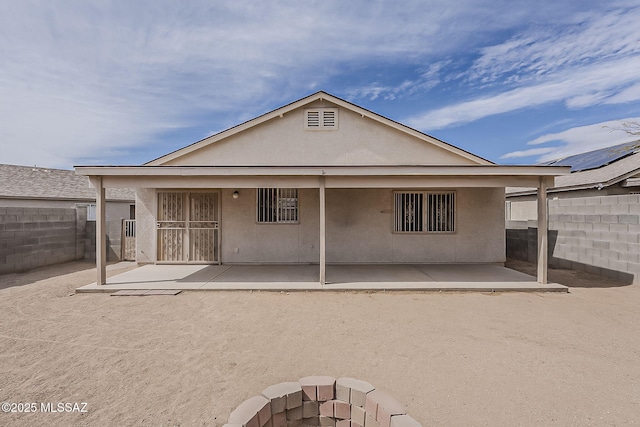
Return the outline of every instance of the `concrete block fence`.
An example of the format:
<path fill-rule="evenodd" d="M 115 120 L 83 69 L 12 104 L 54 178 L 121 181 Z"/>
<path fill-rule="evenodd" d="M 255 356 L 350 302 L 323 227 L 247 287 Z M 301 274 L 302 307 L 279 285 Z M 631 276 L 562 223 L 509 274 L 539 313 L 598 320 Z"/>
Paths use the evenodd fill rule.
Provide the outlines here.
<path fill-rule="evenodd" d="M 421 427 L 421 424 L 407 414 L 404 406 L 386 393 L 377 389 L 367 382 L 351 378 L 336 378 L 325 376 L 309 376 L 294 382 L 279 383 L 266 388 L 259 396 L 255 396 L 241 403 L 229 416 L 228 423 L 223 427 L 302 427 L 306 426 L 351 427 Z"/>
<path fill-rule="evenodd" d="M 558 199 L 549 201 L 549 263 L 553 266 L 586 271 L 626 281 L 640 282 L 640 195 L 613 195 L 607 196 Z M 507 221 L 507 257 L 536 262 L 537 230 L 535 221 Z"/>
<path fill-rule="evenodd" d="M 84 252 L 86 217 L 86 208 L 82 211 L 72 208 L 36 208 L 0 207 L 0 274 L 24 271 L 42 266 L 80 259 L 84 258 Z"/>
<path fill-rule="evenodd" d="M 79 205 L 74 208 L 46 208 L 0 207 L 0 274 L 17 273 L 43 266 L 83 259 L 95 260 L 95 221 L 87 221 L 87 206 Z M 107 223 L 107 249 L 108 261 L 120 261 L 121 241 L 121 220 L 114 220 Z"/>

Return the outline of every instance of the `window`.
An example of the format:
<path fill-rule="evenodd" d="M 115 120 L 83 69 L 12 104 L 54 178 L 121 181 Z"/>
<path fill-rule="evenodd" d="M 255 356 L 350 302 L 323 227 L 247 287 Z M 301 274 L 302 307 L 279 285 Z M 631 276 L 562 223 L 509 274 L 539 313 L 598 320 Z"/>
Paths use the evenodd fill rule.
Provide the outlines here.
<path fill-rule="evenodd" d="M 338 128 L 338 108 L 319 108 L 317 109 L 311 109 L 305 110 L 305 130 L 334 130 Z"/>
<path fill-rule="evenodd" d="M 96 205 L 94 204 L 88 204 L 87 207 L 87 221 L 96 221 Z"/>
<path fill-rule="evenodd" d="M 433 233 L 450 233 L 455 231 L 455 192 L 449 192 L 435 193 L 431 192 L 394 192 L 394 232 L 405 233 L 418 233 L 422 232 Z"/>
<path fill-rule="evenodd" d="M 448 193 L 427 193 L 427 216 L 428 232 L 455 232 L 455 226 L 454 213 L 455 209 L 455 195 L 452 191 Z"/>
<path fill-rule="evenodd" d="M 257 223 L 298 223 L 298 190 L 289 188 L 259 188 L 257 192 Z"/>
<path fill-rule="evenodd" d="M 424 231 L 423 222 L 423 197 L 422 193 L 406 193 L 395 193 L 395 227 L 394 231 L 399 232 L 420 232 Z"/>

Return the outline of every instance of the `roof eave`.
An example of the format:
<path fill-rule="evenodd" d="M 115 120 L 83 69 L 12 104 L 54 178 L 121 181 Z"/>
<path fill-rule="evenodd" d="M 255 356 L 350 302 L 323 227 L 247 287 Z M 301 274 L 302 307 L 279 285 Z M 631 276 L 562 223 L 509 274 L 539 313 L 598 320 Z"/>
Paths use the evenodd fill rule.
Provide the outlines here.
<path fill-rule="evenodd" d="M 400 166 L 388 165 L 357 166 L 75 166 L 77 174 L 91 176 L 241 176 L 308 176 L 312 175 L 323 176 L 448 176 L 537 176 L 554 177 L 569 174 L 569 167 L 559 166 L 512 166 L 490 165 L 416 165 Z"/>

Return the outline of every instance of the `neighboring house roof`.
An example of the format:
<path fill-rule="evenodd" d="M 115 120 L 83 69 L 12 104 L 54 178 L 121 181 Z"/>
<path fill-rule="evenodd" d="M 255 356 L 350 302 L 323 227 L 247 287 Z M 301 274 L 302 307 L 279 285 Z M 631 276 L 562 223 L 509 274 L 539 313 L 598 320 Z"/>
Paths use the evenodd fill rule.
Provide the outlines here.
<path fill-rule="evenodd" d="M 96 191 L 91 185 L 87 176 L 77 175 L 74 171 L 48 168 L 11 165 L 0 164 L 0 198 L 27 199 L 94 201 L 96 196 Z M 106 192 L 106 199 L 110 201 L 127 201 L 131 202 L 135 200 L 134 190 L 121 188 L 108 188 Z"/>
<path fill-rule="evenodd" d="M 639 151 L 640 147 L 640 141 L 634 141 L 587 152 L 543 163 L 544 165 L 567 166 L 571 166 L 571 172 L 586 171 L 586 170 L 595 169 L 608 165 L 633 154 Z"/>
<path fill-rule="evenodd" d="M 622 185 L 629 186 L 640 185 L 634 181 L 634 176 L 640 174 L 640 141 L 635 141 L 585 153 L 546 163 L 546 165 L 562 166 L 571 166 L 573 171 L 574 165 L 578 170 L 568 175 L 558 176 L 555 180 L 555 186 L 549 190 L 550 192 L 571 191 L 595 188 L 600 189 L 626 181 Z M 535 192 L 534 188 L 517 188 L 507 187 L 507 195 L 527 195 Z"/>
<path fill-rule="evenodd" d="M 325 92 L 320 91 L 313 94 L 226 130 L 208 137 L 158 158 L 146 163 L 145 166 L 160 166 L 175 159 L 238 134 L 275 118 L 283 116 L 292 111 L 306 106 L 317 101 L 326 101 L 351 111 L 365 118 L 366 117 L 395 129 L 444 150 L 481 165 L 491 165 L 495 163 L 414 129 L 332 95 Z"/>

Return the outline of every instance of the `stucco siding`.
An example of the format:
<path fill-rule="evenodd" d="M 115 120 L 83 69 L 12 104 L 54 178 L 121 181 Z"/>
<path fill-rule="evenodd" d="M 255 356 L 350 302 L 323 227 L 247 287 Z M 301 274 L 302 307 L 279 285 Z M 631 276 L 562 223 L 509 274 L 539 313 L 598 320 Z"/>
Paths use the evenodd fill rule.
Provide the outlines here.
<path fill-rule="evenodd" d="M 319 198 L 317 189 L 299 189 L 299 224 L 257 224 L 256 219 L 256 189 L 242 189 L 240 193 L 240 197 L 234 200 L 232 196 L 233 190 L 225 190 L 221 192 L 222 207 L 221 230 L 222 261 L 230 263 L 250 263 L 254 262 L 277 263 L 317 263 L 319 258 Z"/>
<path fill-rule="evenodd" d="M 464 188 L 456 190 L 457 209 L 456 214 L 456 232 L 451 234 L 404 234 L 392 232 L 393 209 L 392 202 L 392 191 L 380 189 L 362 190 L 327 190 L 327 262 L 431 263 L 468 262 L 505 262 L 504 212 L 502 208 L 504 197 L 503 188 L 484 188 L 470 189 Z"/>
<path fill-rule="evenodd" d="M 502 188 L 456 188 L 456 232 L 451 234 L 401 234 L 392 232 L 393 208 L 393 191 L 386 189 L 326 189 L 326 257 L 328 263 L 446 263 L 505 262 L 504 201 L 504 193 Z M 319 189 L 299 189 L 299 224 L 261 224 L 256 222 L 256 189 L 240 189 L 238 199 L 232 198 L 233 190 L 221 190 L 221 259 L 223 263 L 317 263 L 319 259 Z M 138 194 L 138 262 L 156 262 L 156 190 L 143 190 Z"/>
<path fill-rule="evenodd" d="M 164 165 L 179 165 L 198 166 L 215 165 L 219 166 L 270 165 L 288 166 L 331 165 L 444 165 L 477 164 L 471 160 L 405 133 L 343 108 L 339 108 L 339 124 L 337 130 L 310 131 L 304 129 L 304 109 L 300 108 L 261 124 L 168 162 Z M 333 104 L 318 102 L 307 107 L 337 107 Z"/>
<path fill-rule="evenodd" d="M 327 262 L 341 263 L 358 262 L 393 262 L 393 251 L 391 237 L 392 213 L 392 194 L 391 190 L 369 189 L 328 189 L 327 194 Z"/>
<path fill-rule="evenodd" d="M 506 242 L 504 222 L 504 188 L 465 188 L 459 190 L 457 201 L 458 205 L 458 231 L 456 237 L 456 262 L 504 262 L 506 258 Z"/>
<path fill-rule="evenodd" d="M 156 229 L 157 207 L 157 198 L 155 189 L 139 188 L 136 193 L 136 259 L 138 263 L 153 263 L 157 261 L 156 244 Z"/>

